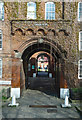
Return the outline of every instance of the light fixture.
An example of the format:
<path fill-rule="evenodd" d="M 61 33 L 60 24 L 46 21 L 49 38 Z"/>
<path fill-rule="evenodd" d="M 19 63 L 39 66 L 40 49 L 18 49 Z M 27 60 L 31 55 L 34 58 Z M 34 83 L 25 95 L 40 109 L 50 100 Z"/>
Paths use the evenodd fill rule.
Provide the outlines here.
<path fill-rule="evenodd" d="M 43 43 L 43 39 L 41 38 L 39 39 L 38 40 L 39 43 Z"/>

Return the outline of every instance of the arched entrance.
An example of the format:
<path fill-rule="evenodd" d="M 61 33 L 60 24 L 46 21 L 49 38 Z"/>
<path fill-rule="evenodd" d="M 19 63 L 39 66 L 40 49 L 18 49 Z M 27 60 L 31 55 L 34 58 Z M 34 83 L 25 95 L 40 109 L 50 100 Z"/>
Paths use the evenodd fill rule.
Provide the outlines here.
<path fill-rule="evenodd" d="M 33 40 L 23 52 L 22 56 L 24 69 L 25 77 L 25 87 L 27 90 L 28 86 L 28 79 L 29 75 L 27 67 L 29 62 L 29 58 L 35 53 L 42 51 L 47 52 L 50 56 L 49 64 L 50 68 L 49 72 L 52 73 L 52 74 L 55 78 L 55 87 L 58 94 L 59 96 L 60 90 L 60 80 L 61 82 L 62 80 L 61 85 L 64 85 L 64 71 L 63 73 L 64 69 L 64 67 L 63 63 L 64 65 L 64 57 L 63 59 L 64 55 L 64 50 L 62 50 L 62 48 L 57 44 L 53 41 L 49 39 L 43 38 L 37 38 Z M 36 59 L 32 59 L 31 64 L 31 72 L 29 71 L 31 73 L 31 77 L 33 77 L 33 73 L 36 73 L 37 68 L 36 67 Z M 62 70 L 62 65 L 63 67 L 63 68 Z M 53 60 L 54 57 L 54 62 Z"/>
<path fill-rule="evenodd" d="M 54 79 L 55 81 L 55 88 L 58 95 L 59 97 L 60 92 L 60 88 L 64 88 L 64 59 L 66 55 L 66 51 L 63 49 L 62 49 L 60 45 L 59 45 L 55 42 L 54 41 L 54 40 L 46 38 L 36 37 L 38 38 L 34 38 L 30 39 L 21 45 L 16 51 L 17 51 L 23 55 L 21 57 L 23 61 L 23 68 L 25 76 L 25 87 L 27 90 L 28 86 L 28 78 L 30 73 L 31 73 L 31 77 L 33 77 L 33 73 L 34 73 L 38 72 L 37 68 L 38 70 L 37 66 L 40 67 L 38 66 L 40 65 L 36 65 L 36 59 L 32 58 L 31 65 L 29 61 L 33 54 L 38 53 L 36 52 L 41 52 L 41 54 L 40 53 L 38 57 L 37 55 L 37 59 L 42 56 L 41 55 L 43 56 L 43 53 L 45 58 L 46 55 L 47 61 L 47 65 L 50 65 L 48 66 L 47 66 L 48 74 L 49 72 L 52 73 L 52 77 L 56 78 Z M 19 79 L 17 80 L 20 80 L 20 89 L 24 88 L 22 87 L 24 84 L 22 86 L 21 82 L 22 84 L 22 80 Z M 13 85 L 13 81 L 12 79 L 12 83 Z M 45 54 L 46 51 L 47 54 Z M 28 68 L 32 67 L 31 68 L 31 69 Z M 44 67 L 43 69 L 45 70 Z M 40 62 L 39 60 L 38 62 Z M 21 73 L 22 75 L 22 72 Z"/>

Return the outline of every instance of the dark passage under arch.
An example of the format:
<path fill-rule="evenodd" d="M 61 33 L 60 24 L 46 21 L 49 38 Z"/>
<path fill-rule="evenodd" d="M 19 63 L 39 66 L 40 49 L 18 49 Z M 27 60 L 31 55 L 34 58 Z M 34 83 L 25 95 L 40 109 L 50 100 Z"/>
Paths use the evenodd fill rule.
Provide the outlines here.
<path fill-rule="evenodd" d="M 59 94 L 60 82 L 60 78 L 59 73 L 60 75 L 59 70 L 59 60 L 62 60 L 63 58 L 62 53 L 63 53 L 60 46 L 60 50 L 57 45 L 56 47 L 56 44 L 52 43 L 51 44 L 45 41 L 42 43 L 37 42 L 32 44 L 32 43 L 28 45 L 28 46 L 24 51 L 22 55 L 23 62 L 23 66 L 25 75 L 25 87 L 27 90 L 28 86 L 28 70 L 26 66 L 28 66 L 29 60 L 31 56 L 35 53 L 40 52 L 38 51 L 43 51 L 48 53 L 54 58 L 55 62 L 54 65 L 55 63 L 55 69 L 56 69 L 54 73 L 55 75 L 55 83 L 58 90 L 57 90 Z"/>

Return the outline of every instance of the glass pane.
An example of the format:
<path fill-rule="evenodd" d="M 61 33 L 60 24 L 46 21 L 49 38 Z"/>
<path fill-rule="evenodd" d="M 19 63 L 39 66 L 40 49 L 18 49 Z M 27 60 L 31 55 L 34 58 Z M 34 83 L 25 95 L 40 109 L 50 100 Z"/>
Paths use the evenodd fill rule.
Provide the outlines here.
<path fill-rule="evenodd" d="M 35 19 L 36 17 L 36 3 L 29 3 L 28 4 L 27 3 L 28 7 L 27 13 L 28 11 L 27 15 L 27 18 L 31 19 Z"/>
<path fill-rule="evenodd" d="M 31 6 L 30 9 L 30 11 L 35 11 L 35 10 L 34 6 Z"/>
<path fill-rule="evenodd" d="M 80 14 L 80 18 L 82 18 L 82 11 Z"/>
<path fill-rule="evenodd" d="M 79 18 L 82 18 L 82 3 L 79 3 Z"/>
<path fill-rule="evenodd" d="M 80 13 L 82 10 L 82 5 L 79 9 Z"/>
<path fill-rule="evenodd" d="M 80 70 L 80 77 L 82 77 L 82 70 Z"/>
<path fill-rule="evenodd" d="M 80 49 L 82 49 L 82 40 L 80 43 Z"/>
<path fill-rule="evenodd" d="M 81 38 L 80 36 L 82 42 L 82 33 L 80 33 Z"/>
<path fill-rule="evenodd" d="M 79 16 L 79 18 L 82 18 L 82 13 L 80 11 Z"/>
<path fill-rule="evenodd" d="M 2 19 L 2 14 L 0 10 L 0 19 Z"/>
<path fill-rule="evenodd" d="M 2 15 L 2 21 L 4 19 L 4 15 Z"/>
<path fill-rule="evenodd" d="M 54 20 L 55 16 L 55 13 L 53 11 L 52 13 L 52 17 Z"/>
<path fill-rule="evenodd" d="M 0 8 L 5 5 L 4 4 L 3 2 L 0 2 Z"/>
<path fill-rule="evenodd" d="M 48 3 L 48 7 L 50 7 L 50 3 Z"/>
<path fill-rule="evenodd" d="M 2 41 L 0 41 L 0 45 L 2 45 Z"/>
<path fill-rule="evenodd" d="M 53 3 L 52 5 L 53 9 L 55 6 Z"/>
<path fill-rule="evenodd" d="M 31 18 L 34 19 L 35 18 L 34 14 L 31 14 Z"/>
<path fill-rule="evenodd" d="M 46 6 L 46 19 L 50 19 L 51 20 L 55 19 L 55 7 L 54 3 L 47 3 Z"/>
<path fill-rule="evenodd" d="M 50 13 L 48 11 L 48 18 L 49 20 Z"/>
<path fill-rule="evenodd" d="M 4 3 L 0 3 L 0 18 L 1 20 L 4 19 Z"/>
<path fill-rule="evenodd" d="M 46 19 L 48 19 L 48 12 L 46 12 Z"/>
<path fill-rule="evenodd" d="M 82 61 L 80 61 L 80 66 L 82 66 Z"/>
<path fill-rule="evenodd" d="M 2 76 L 2 69 L 0 67 L 0 76 Z"/>
<path fill-rule="evenodd" d="M 0 42 L 2 38 L 2 37 L 1 33 L 0 36 Z"/>
<path fill-rule="evenodd" d="M 82 8 L 82 3 L 81 4 L 80 2 L 79 7 Z"/>
<path fill-rule="evenodd" d="M 2 48 L 2 44 L 0 44 L 0 48 Z"/>
<path fill-rule="evenodd" d="M 51 2 L 50 4 L 50 8 L 52 6 Z"/>
<path fill-rule="evenodd" d="M 52 11 L 54 12 L 55 11 L 55 7 L 52 7 L 51 10 Z"/>
<path fill-rule="evenodd" d="M 48 7 L 46 7 L 46 13 L 48 11 Z"/>
<path fill-rule="evenodd" d="M 52 8 L 48 7 L 48 11 L 51 11 L 51 9 Z"/>
<path fill-rule="evenodd" d="M 0 76 L 2 76 L 2 61 L 0 59 Z"/>

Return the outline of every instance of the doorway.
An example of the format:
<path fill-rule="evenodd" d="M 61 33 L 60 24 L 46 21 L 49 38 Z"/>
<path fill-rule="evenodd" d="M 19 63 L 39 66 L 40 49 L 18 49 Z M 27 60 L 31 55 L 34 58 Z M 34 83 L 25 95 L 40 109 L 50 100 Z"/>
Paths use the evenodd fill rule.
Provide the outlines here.
<path fill-rule="evenodd" d="M 48 77 L 49 67 L 49 56 L 47 54 L 43 53 L 41 54 L 39 54 L 37 58 L 37 76 L 40 77 Z"/>

